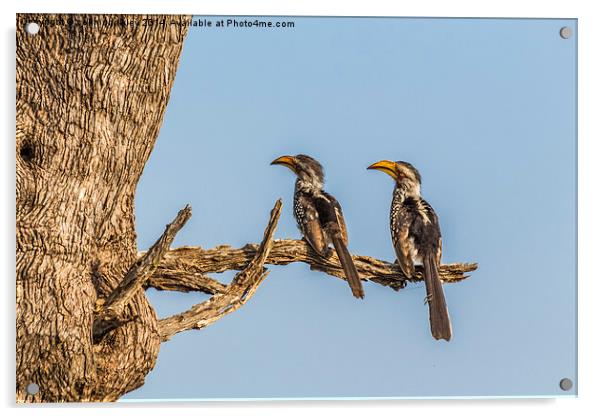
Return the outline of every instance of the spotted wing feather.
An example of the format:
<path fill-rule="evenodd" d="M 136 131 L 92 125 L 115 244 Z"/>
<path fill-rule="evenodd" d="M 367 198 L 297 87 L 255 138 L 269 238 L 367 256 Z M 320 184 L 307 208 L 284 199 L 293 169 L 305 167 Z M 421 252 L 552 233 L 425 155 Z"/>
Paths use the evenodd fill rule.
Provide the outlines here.
<path fill-rule="evenodd" d="M 414 277 L 415 271 L 413 259 L 414 244 L 409 235 L 412 224 L 412 217 L 411 212 L 405 209 L 401 205 L 397 206 L 393 205 L 391 211 L 391 231 L 392 239 L 398 263 L 405 277 L 410 278 Z"/>
<path fill-rule="evenodd" d="M 432 207 L 423 198 L 407 200 L 407 210 L 411 212 L 413 218 L 409 231 L 409 237 L 414 242 L 417 252 L 417 256 L 422 260 L 424 267 L 424 278 L 427 294 L 427 299 L 429 307 L 429 317 L 432 336 L 436 339 L 450 340 L 452 336 L 452 328 L 442 284 L 438 272 L 441 255 L 441 233 L 438 218 Z"/>
<path fill-rule="evenodd" d="M 310 195 L 301 193 L 296 196 L 294 203 L 294 214 L 299 228 L 304 238 L 317 253 L 321 255 L 325 254 L 327 250 L 327 245 L 325 236 L 322 228 L 317 210 L 313 200 Z"/>

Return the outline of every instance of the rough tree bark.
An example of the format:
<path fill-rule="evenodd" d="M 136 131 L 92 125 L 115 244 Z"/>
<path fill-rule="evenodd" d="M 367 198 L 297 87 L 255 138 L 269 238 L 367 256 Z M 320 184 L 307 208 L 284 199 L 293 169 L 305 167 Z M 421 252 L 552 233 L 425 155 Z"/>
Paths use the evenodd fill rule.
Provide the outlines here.
<path fill-rule="evenodd" d="M 97 298 L 107 297 L 122 280 L 137 258 L 133 205 L 135 188 L 159 132 L 187 29 L 186 24 L 144 25 L 141 16 L 91 15 L 17 15 L 16 79 L 17 91 L 16 109 L 17 331 L 17 401 L 64 401 L 113 400 L 143 384 L 145 376 L 155 365 L 160 343 L 156 315 L 141 289 L 135 292 L 122 317 L 127 322 L 94 344 L 91 337 Z M 34 36 L 23 31 L 26 22 L 40 23 L 40 32 Z M 28 383 L 38 383 L 41 391 L 34 396 L 25 394 Z M 187 16 L 168 16 L 168 21 L 185 23 Z"/>
<path fill-rule="evenodd" d="M 336 277 L 343 278 L 335 253 L 329 259 L 318 258 L 302 240 L 272 240 L 282 206 L 278 200 L 272 211 L 262 241 L 236 250 L 224 245 L 208 251 L 191 246 L 169 251 L 172 240 L 191 215 L 190 207 L 183 208 L 147 252 L 137 252 L 133 205 L 135 188 L 158 135 L 186 33 L 189 16 L 158 16 L 90 15 L 19 15 L 17 19 L 16 222 L 16 295 L 16 401 L 22 402 L 111 401 L 140 386 L 155 364 L 161 343 L 180 331 L 203 328 L 246 303 L 267 275 L 265 264 L 282 265 L 300 261 Z M 163 290 L 207 292 L 213 297 L 177 315 L 159 321 L 143 290 L 151 287 Z M 364 256 L 354 257 L 362 278 L 399 290 L 406 282 L 396 265 Z M 450 283 L 465 278 L 465 273 L 476 269 L 476 264 L 455 264 L 442 266 L 442 277 Z M 209 277 L 205 273 L 241 270 L 227 286 Z M 41 30 L 35 37 L 24 32 L 26 22 L 39 22 Z M 39 394 L 28 394 L 27 386 L 32 382 L 40 386 Z M 411 280 L 421 280 L 420 268 Z"/>

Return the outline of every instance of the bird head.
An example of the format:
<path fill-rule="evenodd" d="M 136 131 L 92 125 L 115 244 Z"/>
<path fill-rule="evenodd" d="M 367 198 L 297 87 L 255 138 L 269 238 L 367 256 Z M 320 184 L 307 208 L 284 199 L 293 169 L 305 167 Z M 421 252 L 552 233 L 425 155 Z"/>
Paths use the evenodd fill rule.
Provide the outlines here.
<path fill-rule="evenodd" d="M 324 177 L 323 169 L 319 162 L 311 157 L 303 154 L 300 154 L 295 156 L 281 156 L 270 163 L 273 165 L 283 165 L 289 168 L 297 175 L 298 179 L 304 182 L 311 183 L 320 187 L 323 185 Z"/>
<path fill-rule="evenodd" d="M 386 160 L 383 160 L 370 165 L 367 169 L 379 170 L 387 174 L 393 178 L 398 185 L 409 185 L 420 190 L 421 178 L 420 174 L 416 168 L 408 162 L 398 161 L 395 162 Z"/>

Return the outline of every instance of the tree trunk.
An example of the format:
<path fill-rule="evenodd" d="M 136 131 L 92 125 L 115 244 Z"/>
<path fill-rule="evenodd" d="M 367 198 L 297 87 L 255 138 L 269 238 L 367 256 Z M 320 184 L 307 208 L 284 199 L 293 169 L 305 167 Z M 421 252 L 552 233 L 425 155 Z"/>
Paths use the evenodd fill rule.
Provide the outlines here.
<path fill-rule="evenodd" d="M 155 365 L 160 345 L 157 318 L 142 289 L 138 287 L 120 318 L 121 325 L 95 343 L 92 334 L 97 300 L 108 297 L 121 281 L 137 258 L 133 203 L 136 186 L 159 132 L 187 29 L 187 16 L 154 16 L 146 22 L 142 16 L 102 15 L 17 15 L 16 84 L 17 88 L 16 117 L 16 276 L 17 280 L 16 365 L 16 401 L 111 401 L 143 384 L 145 376 Z M 23 30 L 27 22 L 39 22 L 40 32 L 31 36 Z M 29 383 L 40 385 L 37 395 L 26 394 Z M 165 17 L 166 24 L 149 24 Z"/>

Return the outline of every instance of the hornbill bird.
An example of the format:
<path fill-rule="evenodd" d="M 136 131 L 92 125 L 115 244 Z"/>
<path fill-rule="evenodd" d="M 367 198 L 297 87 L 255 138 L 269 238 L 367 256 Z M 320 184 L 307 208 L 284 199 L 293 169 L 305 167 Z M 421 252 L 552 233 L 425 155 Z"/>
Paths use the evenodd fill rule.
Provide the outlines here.
<path fill-rule="evenodd" d="M 418 171 L 409 163 L 401 161 L 395 162 L 384 160 L 370 165 L 367 169 L 376 169 L 388 174 L 396 181 L 390 211 L 390 229 L 393 243 L 398 263 L 403 273 L 407 278 L 411 278 L 415 273 L 414 263 L 422 263 L 424 270 L 424 277 L 429 308 L 431 333 L 435 339 L 444 339 L 449 341 L 452 335 L 452 330 L 443 289 L 438 273 L 441 256 L 441 233 L 437 215 L 429 203 L 421 197 L 421 177 Z"/>
<path fill-rule="evenodd" d="M 341 206 L 333 196 L 323 190 L 324 176 L 323 169 L 319 162 L 307 155 L 300 154 L 296 156 L 281 156 L 270 163 L 274 165 L 283 165 L 291 169 L 297 176 L 294 194 L 294 215 L 298 226 L 304 238 L 318 255 L 325 257 L 329 255 L 328 245 L 332 243 L 337 253 L 349 285 L 355 298 L 364 298 L 364 292 L 359 275 L 347 248 L 348 240 L 347 232 Z"/>

